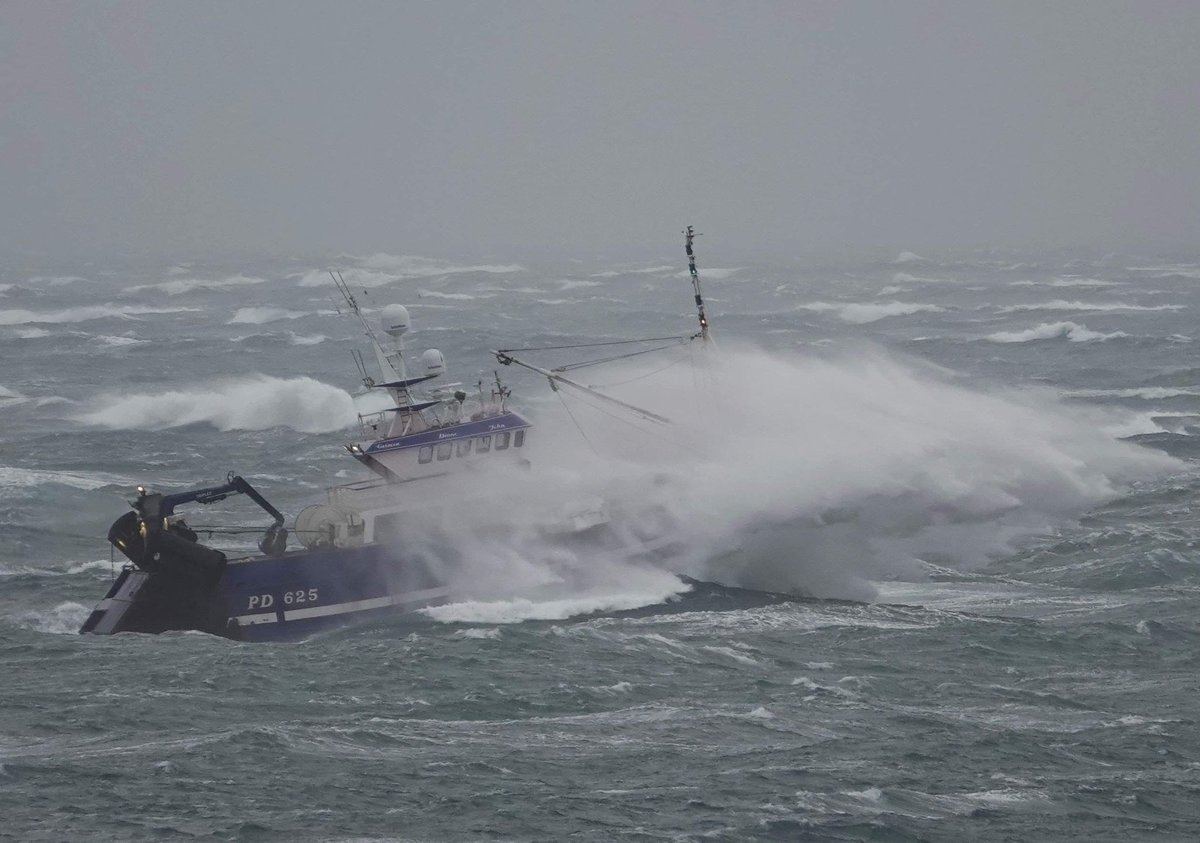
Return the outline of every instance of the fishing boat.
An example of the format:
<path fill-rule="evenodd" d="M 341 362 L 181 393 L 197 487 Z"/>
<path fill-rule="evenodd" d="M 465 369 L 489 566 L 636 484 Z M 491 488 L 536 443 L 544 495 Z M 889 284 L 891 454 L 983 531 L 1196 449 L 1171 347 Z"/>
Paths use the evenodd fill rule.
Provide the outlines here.
<path fill-rule="evenodd" d="M 330 488 L 324 501 L 299 511 L 289 532 L 284 515 L 245 479 L 230 472 L 223 483 L 164 494 L 139 487 L 130 509 L 112 524 L 107 540 L 129 560 L 79 632 L 106 636 L 121 632 L 160 633 L 175 630 L 196 630 L 238 640 L 290 640 L 328 628 L 438 604 L 451 594 L 444 562 L 409 547 L 412 526 L 430 515 L 431 506 L 467 506 L 479 472 L 517 472 L 530 465 L 532 424 L 508 406 L 510 392 L 497 374 L 487 390 L 480 380 L 472 396 L 454 384 L 430 391 L 428 386 L 447 371 L 441 352 L 425 350 L 411 366 L 403 342 L 411 326 L 408 309 L 396 303 L 368 316 L 340 274 L 330 273 L 334 284 L 367 338 L 380 375 L 371 376 L 361 353 L 354 356 L 364 387 L 389 395 L 391 407 L 359 418 L 359 437 L 344 449 L 368 471 L 364 479 Z M 561 542 L 585 542 L 623 556 L 660 554 L 671 545 L 669 536 L 626 531 L 604 532 L 612 516 L 602 505 L 583 500 L 562 507 L 544 523 L 544 533 Z M 234 557 L 200 542 L 201 528 L 189 524 L 182 508 L 216 503 L 237 495 L 245 496 L 271 518 L 258 541 L 258 553 Z M 546 376 L 553 388 L 567 387 L 658 424 L 670 424 L 666 417 L 608 396 L 569 377 L 565 370 L 541 367 L 517 356 L 515 348 L 492 351 L 500 364 L 521 366 Z M 680 342 L 709 339 L 693 248 L 694 230 L 683 232 L 701 328 L 697 333 L 667 339 Z"/>

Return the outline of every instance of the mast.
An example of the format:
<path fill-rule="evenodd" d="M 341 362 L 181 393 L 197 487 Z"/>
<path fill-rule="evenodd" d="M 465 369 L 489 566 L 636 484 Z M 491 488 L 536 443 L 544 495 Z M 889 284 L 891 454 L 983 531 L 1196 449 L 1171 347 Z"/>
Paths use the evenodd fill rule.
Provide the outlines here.
<path fill-rule="evenodd" d="M 683 232 L 685 236 L 685 248 L 688 259 L 690 276 L 693 285 L 700 329 L 699 338 L 706 343 L 709 339 L 709 327 L 704 308 L 699 276 L 697 271 L 693 246 L 694 237 L 701 235 L 694 232 L 693 226 L 689 225 Z"/>

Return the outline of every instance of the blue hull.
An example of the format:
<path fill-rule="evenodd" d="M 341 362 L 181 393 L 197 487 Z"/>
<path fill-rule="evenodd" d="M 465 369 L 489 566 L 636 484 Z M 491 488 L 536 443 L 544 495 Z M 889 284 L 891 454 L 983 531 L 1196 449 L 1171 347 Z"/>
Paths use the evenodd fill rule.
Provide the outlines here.
<path fill-rule="evenodd" d="M 440 602 L 448 590 L 426 567 L 398 560 L 395 549 L 381 544 L 351 548 L 298 551 L 276 556 L 261 556 L 227 561 L 217 582 L 207 588 L 163 574 L 126 567 L 80 632 L 108 635 L 124 631 L 153 633 L 194 629 L 246 641 L 281 641 L 298 639 L 335 626 L 366 622 Z"/>

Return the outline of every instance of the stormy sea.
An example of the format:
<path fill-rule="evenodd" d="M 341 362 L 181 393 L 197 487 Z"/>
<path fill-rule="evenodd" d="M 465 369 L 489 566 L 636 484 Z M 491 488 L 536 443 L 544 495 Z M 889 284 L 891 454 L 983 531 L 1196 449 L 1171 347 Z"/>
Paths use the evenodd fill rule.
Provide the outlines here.
<path fill-rule="evenodd" d="M 1049 254 L 894 255 L 864 261 L 721 261 L 718 242 L 698 243 L 713 343 L 679 345 L 584 370 L 578 380 L 675 422 L 667 427 L 552 388 L 538 373 L 499 365 L 488 350 L 693 334 L 697 320 L 682 248 L 655 261 L 486 259 L 381 255 L 207 262 L 8 263 L 0 273 L 0 840 L 482 841 L 487 840 L 1188 840 L 1200 837 L 1200 741 L 1196 721 L 1200 634 L 1200 257 L 1175 255 Z M 77 635 L 124 561 L 104 539 L 140 485 L 166 492 L 245 476 L 290 518 L 331 486 L 364 476 L 343 445 L 358 438 L 358 415 L 382 406 L 362 389 L 353 354 L 366 344 L 327 275 L 337 268 L 367 311 L 400 302 L 412 313 L 409 349 L 439 348 L 462 390 L 492 389 L 498 369 L 515 407 L 535 424 L 525 448 L 536 473 L 482 482 L 479 500 L 432 501 L 462 529 L 446 550 L 464 566 L 444 604 L 283 644 L 244 644 L 200 633 Z M 654 559 L 612 559 L 535 542 L 484 541 L 470 534 L 477 505 L 528 520 L 527 498 L 611 495 L 626 512 L 666 512 L 677 542 Z M 224 524 L 262 525 L 262 513 L 229 499 L 212 507 Z M 253 549 L 253 537 L 229 532 L 212 540 L 229 553 Z M 441 553 L 430 543 L 396 552 Z"/>

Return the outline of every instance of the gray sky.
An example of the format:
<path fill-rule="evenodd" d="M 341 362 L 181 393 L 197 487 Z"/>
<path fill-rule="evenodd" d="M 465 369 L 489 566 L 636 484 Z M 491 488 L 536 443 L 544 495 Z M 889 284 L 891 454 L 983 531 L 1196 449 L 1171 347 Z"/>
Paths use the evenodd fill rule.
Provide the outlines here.
<path fill-rule="evenodd" d="M 183 258 L 223 254 L 358 253 L 561 255 L 672 253 L 680 226 L 694 222 L 723 253 L 795 253 L 1006 246 L 1184 247 L 1200 246 L 1200 2 L 481 2 L 0 2 L 0 255 L 150 253 Z"/>

